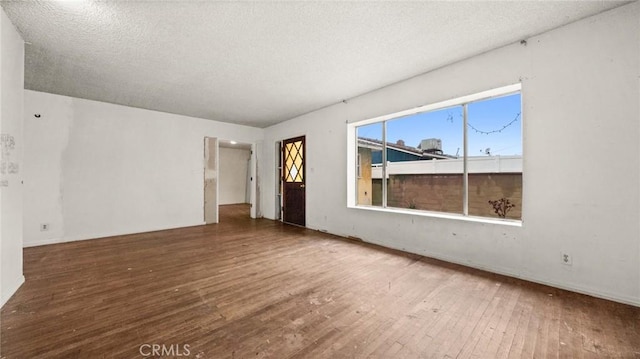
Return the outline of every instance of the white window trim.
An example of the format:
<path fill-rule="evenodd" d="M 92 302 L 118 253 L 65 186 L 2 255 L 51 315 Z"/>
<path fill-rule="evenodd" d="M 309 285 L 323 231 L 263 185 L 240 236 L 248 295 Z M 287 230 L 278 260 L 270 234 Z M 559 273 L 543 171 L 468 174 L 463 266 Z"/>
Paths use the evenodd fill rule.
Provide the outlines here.
<path fill-rule="evenodd" d="M 522 220 L 504 219 L 499 219 L 484 217 L 469 216 L 465 206 L 463 214 L 417 210 L 410 210 L 386 207 L 386 194 L 383 193 L 383 207 L 362 205 L 357 205 L 357 175 L 356 170 L 357 152 L 356 128 L 361 126 L 412 115 L 419 113 L 433 111 L 455 106 L 463 105 L 472 102 L 503 96 L 521 91 L 522 87 L 521 83 L 511 85 L 505 86 L 448 100 L 426 105 L 411 109 L 347 124 L 347 208 L 361 209 L 381 212 L 398 213 L 430 217 L 451 219 L 485 223 L 515 226 L 522 226 Z M 466 137 L 466 122 L 463 130 Z M 383 192 L 385 192 L 385 185 L 383 184 Z M 467 154 L 465 145 L 465 159 Z M 386 126 L 382 126 L 384 131 Z"/>
<path fill-rule="evenodd" d="M 522 227 L 522 220 L 508 219 L 498 218 L 482 217 L 452 213 L 410 209 L 396 208 L 385 208 L 377 206 L 365 205 L 355 205 L 347 207 L 351 208 L 377 212 L 383 212 L 401 214 L 405 214 L 417 216 L 436 218 L 458 220 L 473 222 L 504 225 L 518 227 Z"/>

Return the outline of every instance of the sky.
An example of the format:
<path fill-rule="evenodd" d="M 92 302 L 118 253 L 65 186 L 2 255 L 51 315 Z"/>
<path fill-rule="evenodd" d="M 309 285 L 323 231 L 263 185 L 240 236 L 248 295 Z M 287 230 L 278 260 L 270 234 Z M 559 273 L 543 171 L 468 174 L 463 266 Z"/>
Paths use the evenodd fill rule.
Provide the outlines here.
<path fill-rule="evenodd" d="M 476 102 L 468 104 L 468 156 L 487 156 L 487 150 L 492 155 L 522 155 L 522 119 L 519 115 L 521 111 L 521 96 L 520 93 Z M 462 105 L 425 113 L 420 113 L 387 121 L 387 142 L 395 143 L 401 138 L 407 146 L 417 147 L 422 139 L 435 138 L 441 139 L 444 153 L 450 155 L 463 154 L 463 127 Z M 357 136 L 382 140 L 382 123 L 357 127 Z"/>

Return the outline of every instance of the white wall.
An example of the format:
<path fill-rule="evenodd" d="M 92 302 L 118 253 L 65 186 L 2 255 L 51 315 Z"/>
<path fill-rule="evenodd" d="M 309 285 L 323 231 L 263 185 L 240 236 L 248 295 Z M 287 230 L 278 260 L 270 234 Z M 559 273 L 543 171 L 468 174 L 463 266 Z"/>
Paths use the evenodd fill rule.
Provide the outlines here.
<path fill-rule="evenodd" d="M 0 133 L 6 136 L 11 136 L 13 145 L 11 149 L 0 150 L 3 154 L 0 164 L 4 170 L 0 175 L 0 273 L 0 307 L 7 301 L 24 281 L 22 260 L 23 224 L 23 190 L 22 181 L 24 165 L 23 160 L 23 94 L 24 72 L 24 42 L 4 12 L 0 10 L 0 102 Z"/>
<path fill-rule="evenodd" d="M 219 205 L 232 204 L 247 203 L 246 192 L 247 194 L 247 179 L 248 161 L 251 155 L 250 150 L 221 147 L 219 149 Z"/>
<path fill-rule="evenodd" d="M 640 305 L 640 199 L 639 42 L 639 4 L 636 2 L 528 39 L 527 45 L 513 44 L 361 96 L 299 117 L 266 129 L 264 148 L 272 149 L 275 141 L 301 135 L 307 135 L 307 226 L 337 234 L 359 237 L 369 242 L 624 302 Z M 461 220 L 379 212 L 347 208 L 346 188 L 347 166 L 347 122 L 358 121 L 511 84 L 522 81 L 524 154 L 523 172 L 523 223 L 521 227 Z M 275 157 L 273 151 L 266 150 L 261 165 L 263 215 L 275 219 Z M 573 255 L 573 265 L 561 264 L 562 252 Z"/>
<path fill-rule="evenodd" d="M 28 246 L 204 224 L 203 203 L 204 137 L 232 138 L 247 143 L 254 143 L 262 138 L 264 130 L 254 128 L 92 101 L 25 90 L 25 142 L 24 165 L 25 193 L 24 216 L 24 245 Z M 49 225 L 49 231 L 41 231 L 39 226 L 45 222 Z"/>

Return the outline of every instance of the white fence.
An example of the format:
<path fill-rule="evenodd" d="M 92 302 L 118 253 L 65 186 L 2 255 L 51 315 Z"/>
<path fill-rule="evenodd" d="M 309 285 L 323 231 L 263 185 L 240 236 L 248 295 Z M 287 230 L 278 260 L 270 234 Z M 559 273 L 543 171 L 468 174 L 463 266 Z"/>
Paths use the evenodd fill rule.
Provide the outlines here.
<path fill-rule="evenodd" d="M 463 158 L 458 159 L 434 160 L 408 161 L 392 162 L 387 162 L 387 176 L 392 175 L 427 174 L 463 174 Z M 468 173 L 522 173 L 522 156 L 483 156 L 481 157 L 469 157 L 467 162 L 468 166 Z M 378 179 L 382 178 L 382 164 L 372 165 L 372 179 Z"/>

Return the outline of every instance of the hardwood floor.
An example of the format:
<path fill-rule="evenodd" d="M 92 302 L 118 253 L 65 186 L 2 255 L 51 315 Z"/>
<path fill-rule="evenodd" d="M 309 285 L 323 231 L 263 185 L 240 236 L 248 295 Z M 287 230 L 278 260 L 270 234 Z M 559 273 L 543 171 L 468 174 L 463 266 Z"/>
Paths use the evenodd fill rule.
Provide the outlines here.
<path fill-rule="evenodd" d="M 207 358 L 517 358 L 586 357 L 640 358 L 640 308 L 620 304 L 345 239 L 268 220 L 250 220 L 247 205 L 221 207 L 221 224 L 29 248 L 24 253 L 26 282 L 1 311 L 1 358 L 142 358 L 144 354 L 152 354 L 153 344 L 164 345 L 176 357 Z"/>

